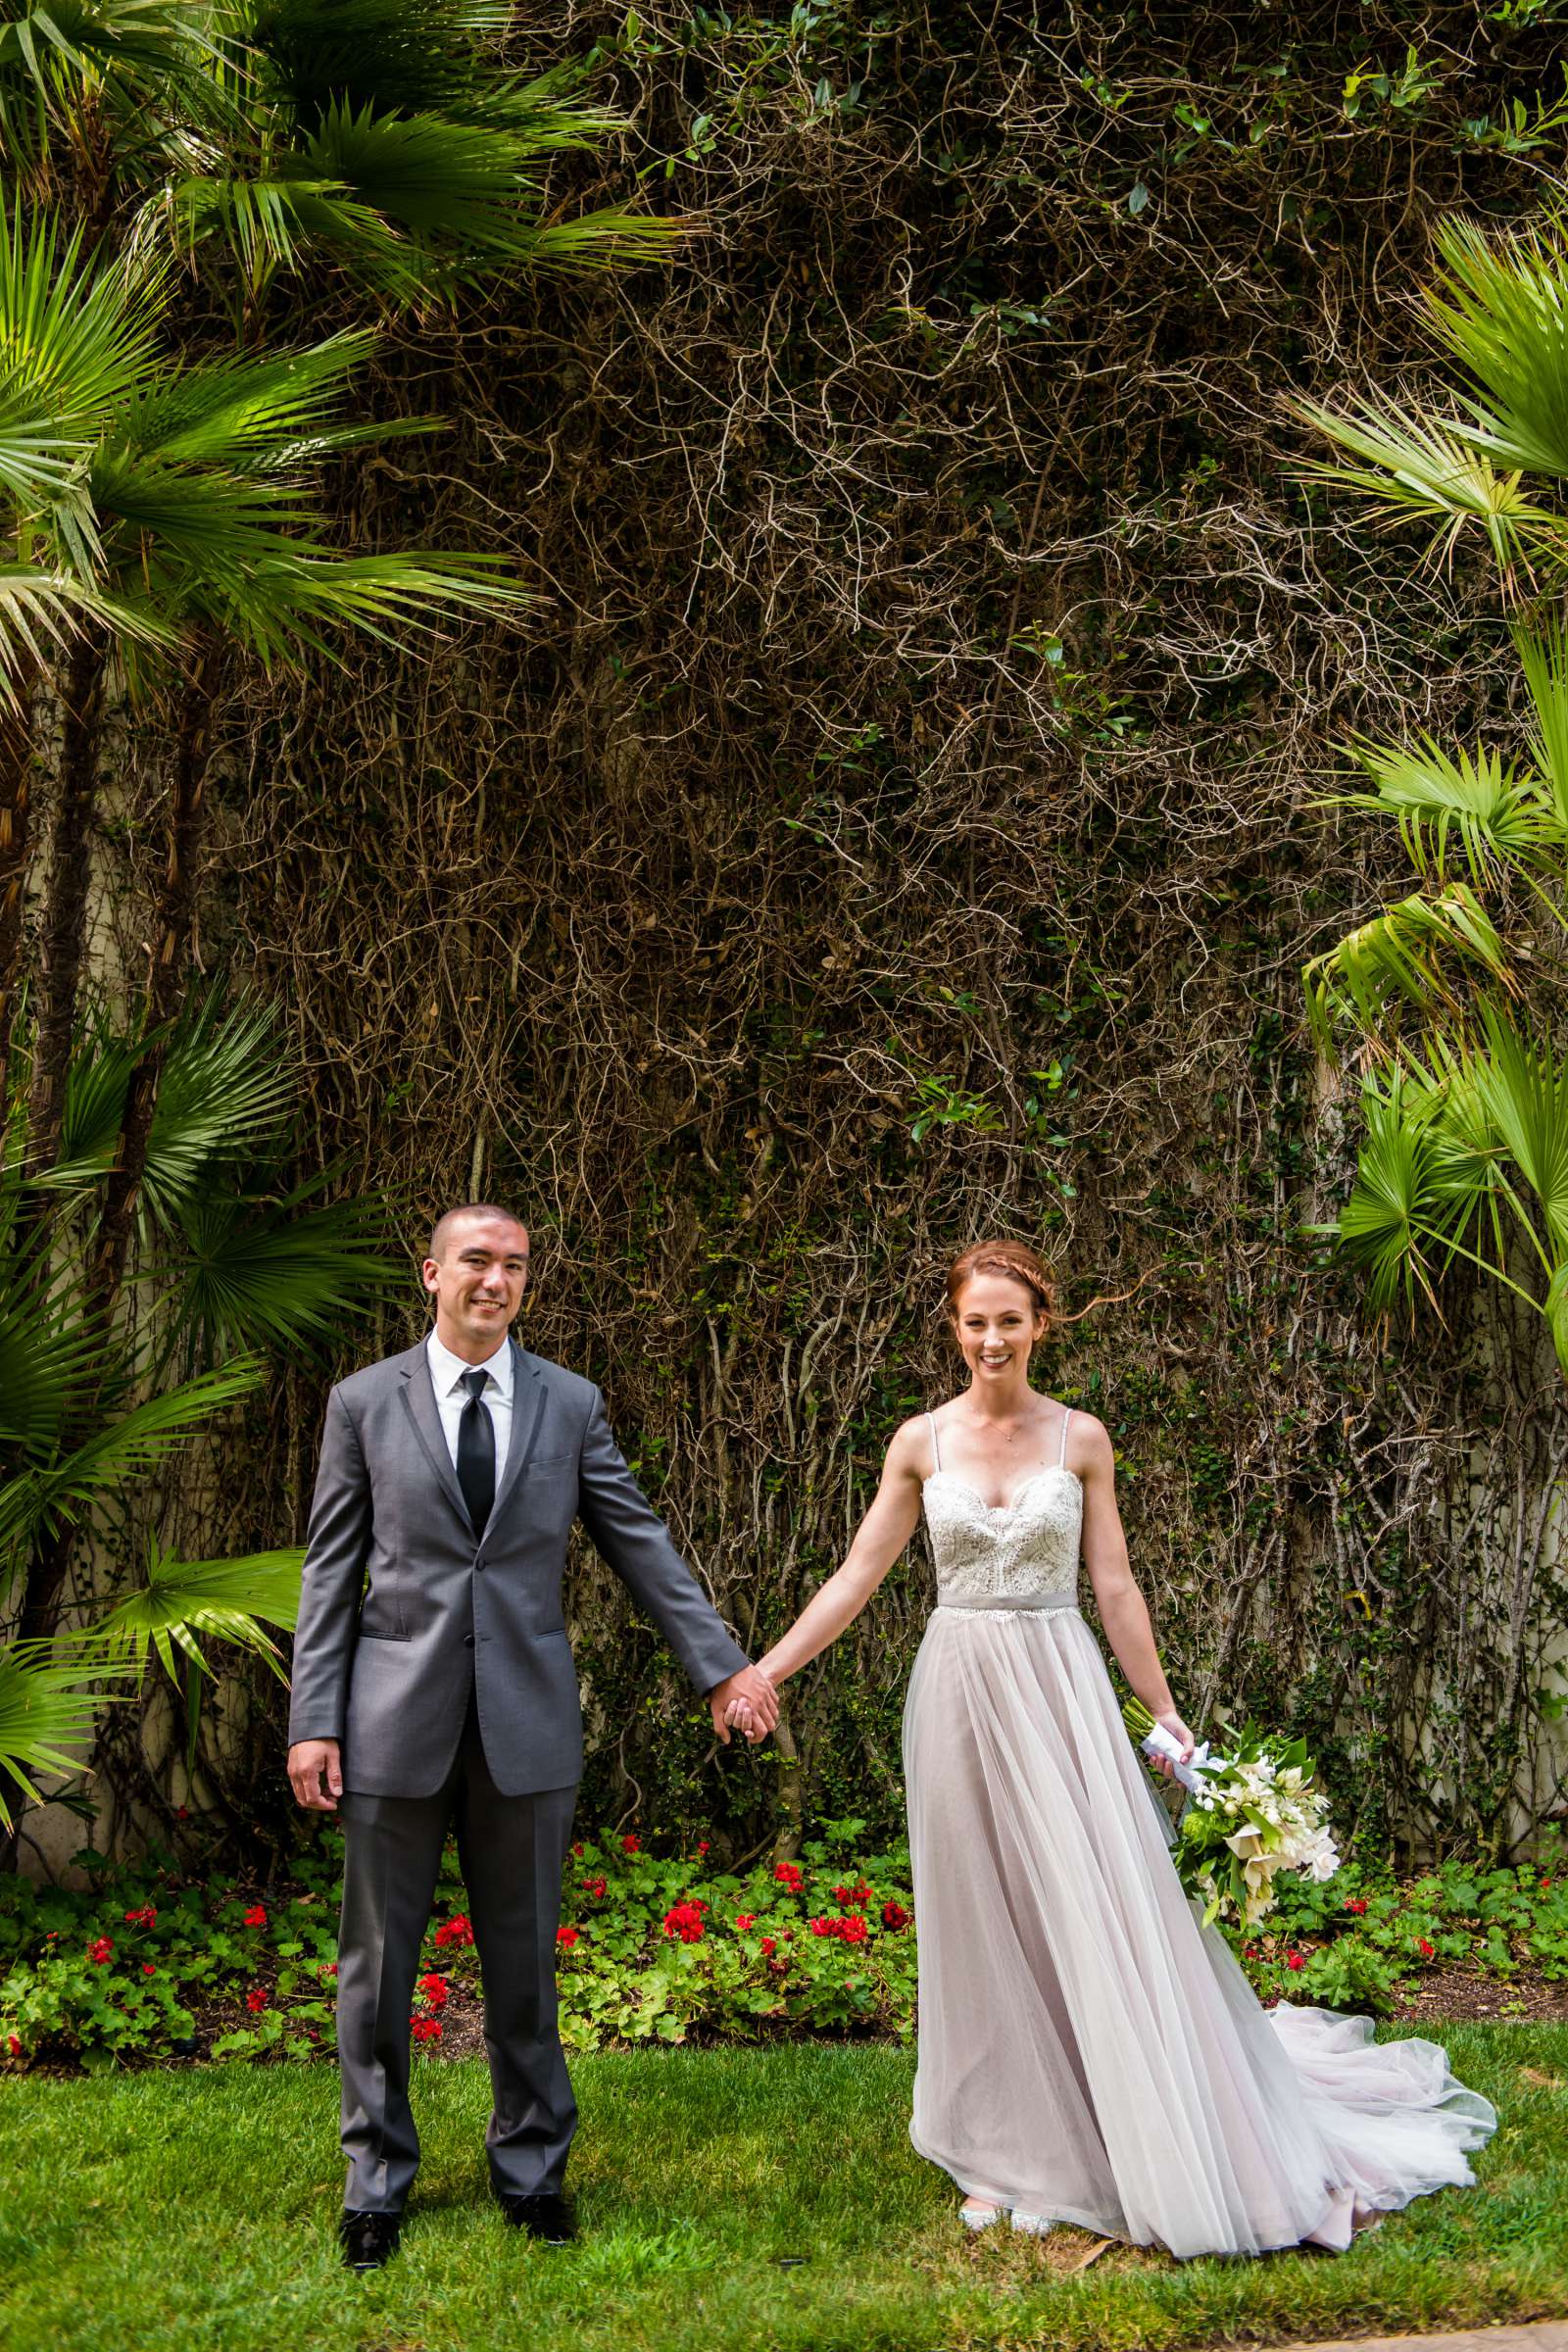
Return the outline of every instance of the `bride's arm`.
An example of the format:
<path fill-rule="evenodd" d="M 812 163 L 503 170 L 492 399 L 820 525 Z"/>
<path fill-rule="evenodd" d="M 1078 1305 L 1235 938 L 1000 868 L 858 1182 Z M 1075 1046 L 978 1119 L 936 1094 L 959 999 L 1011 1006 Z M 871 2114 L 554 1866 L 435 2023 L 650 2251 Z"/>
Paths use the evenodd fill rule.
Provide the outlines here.
<path fill-rule="evenodd" d="M 1082 1546 L 1102 1629 L 1131 1689 L 1150 1711 L 1181 1740 L 1190 1755 L 1194 1737 L 1179 1716 L 1156 1648 L 1148 1607 L 1132 1573 L 1114 1491 L 1114 1457 L 1110 1439 L 1102 1424 L 1089 1414 L 1077 1414 L 1074 1421 L 1084 1499 Z M 1169 1777 L 1169 1765 L 1158 1766 Z"/>
<path fill-rule="evenodd" d="M 861 1611 L 889 1570 L 905 1550 L 918 1523 L 924 1456 L 929 1445 L 923 1417 L 903 1425 L 890 1445 L 876 1496 L 859 1525 L 843 1564 L 822 1584 L 792 1626 L 758 1663 L 775 1684 L 782 1682 L 829 1646 Z"/>

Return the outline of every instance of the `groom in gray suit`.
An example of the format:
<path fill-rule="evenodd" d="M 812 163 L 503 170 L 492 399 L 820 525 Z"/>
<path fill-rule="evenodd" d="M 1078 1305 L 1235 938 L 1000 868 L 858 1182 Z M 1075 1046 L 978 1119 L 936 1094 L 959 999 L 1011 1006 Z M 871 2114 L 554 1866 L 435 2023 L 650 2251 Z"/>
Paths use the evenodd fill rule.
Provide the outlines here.
<path fill-rule="evenodd" d="M 336 2002 L 347 2180 L 340 2234 L 349 2267 L 372 2270 L 392 2254 L 419 2153 L 409 2094 L 411 2003 L 445 1839 L 454 1823 L 485 1985 L 485 2029 L 495 2101 L 486 2141 L 492 2183 L 508 2220 L 554 2244 L 574 2233 L 562 2183 L 577 2115 L 559 2039 L 554 1968 L 561 1886 L 583 1754 L 577 1678 L 563 1619 L 562 1581 L 570 1528 L 577 1518 L 673 1649 L 727 1743 L 726 1706 L 744 1698 L 761 1734 L 777 1721 L 777 1694 L 737 1646 L 632 1479 L 591 1382 L 524 1351 L 509 1334 L 527 1281 L 529 1234 L 507 1210 L 468 1203 L 438 1220 L 422 1270 L 436 1319 L 425 1343 L 355 1373 L 330 1392 L 309 1531 L 293 1667 L 287 1773 L 300 1805 L 342 1814 L 346 1845 Z"/>

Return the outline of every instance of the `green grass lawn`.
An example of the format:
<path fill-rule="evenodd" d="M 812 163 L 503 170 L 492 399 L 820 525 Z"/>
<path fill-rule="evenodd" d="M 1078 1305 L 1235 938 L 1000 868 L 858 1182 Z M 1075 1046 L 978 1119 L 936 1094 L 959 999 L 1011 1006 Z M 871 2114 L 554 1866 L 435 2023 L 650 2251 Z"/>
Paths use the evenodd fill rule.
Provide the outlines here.
<path fill-rule="evenodd" d="M 486 2196 L 482 2147 L 488 2082 L 478 2062 L 419 2064 L 415 2087 L 425 2160 L 400 2255 L 386 2271 L 359 2281 L 338 2267 L 333 2236 L 342 2180 L 335 2145 L 336 2074 L 329 2068 L 243 2067 L 0 2083 L 0 2341 L 8 2352 L 643 2352 L 675 2345 L 715 2352 L 997 2346 L 1173 2346 L 1427 2328 L 1568 2313 L 1568 2028 L 1487 2025 L 1445 2032 L 1457 2073 L 1499 2104 L 1502 2128 L 1481 2160 L 1481 2188 L 1424 2200 L 1339 2257 L 1289 2254 L 1248 2263 L 1175 2262 L 1115 2247 L 1076 2274 L 1094 2240 L 1064 2231 L 1040 2244 L 995 2230 L 971 2241 L 956 2221 L 955 2192 L 906 2143 L 910 2055 L 883 2045 L 595 2055 L 573 2064 L 583 2118 L 571 2173 L 584 2233 L 577 2247 L 554 2253 L 508 2230 Z"/>

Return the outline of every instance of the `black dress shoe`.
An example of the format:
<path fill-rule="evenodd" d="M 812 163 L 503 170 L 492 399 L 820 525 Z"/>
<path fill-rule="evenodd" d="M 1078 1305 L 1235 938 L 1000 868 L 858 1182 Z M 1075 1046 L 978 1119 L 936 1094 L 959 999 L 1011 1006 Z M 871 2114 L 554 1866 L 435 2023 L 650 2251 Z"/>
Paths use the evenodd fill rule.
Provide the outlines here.
<path fill-rule="evenodd" d="M 532 2237 L 553 2245 L 564 2245 L 576 2237 L 576 2226 L 571 2207 L 564 2196 L 556 2192 L 521 2194 L 498 2192 L 499 2201 L 508 2223 L 528 2231 Z"/>
<path fill-rule="evenodd" d="M 344 2212 L 339 2219 L 338 2231 L 345 2266 L 356 2272 L 367 2272 L 383 2266 L 398 2249 L 402 2218 L 397 2214 L 373 2211 Z"/>

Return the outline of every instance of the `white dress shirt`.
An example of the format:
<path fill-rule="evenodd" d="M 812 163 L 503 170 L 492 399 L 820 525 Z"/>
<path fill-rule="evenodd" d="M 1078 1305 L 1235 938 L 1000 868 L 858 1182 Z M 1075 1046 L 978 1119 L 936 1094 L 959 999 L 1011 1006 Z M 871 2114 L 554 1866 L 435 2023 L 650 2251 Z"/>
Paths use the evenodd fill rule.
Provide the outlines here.
<path fill-rule="evenodd" d="M 461 1416 L 469 1398 L 462 1384 L 465 1375 L 478 1368 L 449 1350 L 432 1330 L 426 1342 L 426 1352 L 443 1430 L 454 1468 L 457 1463 Z M 503 1339 L 495 1352 L 482 1366 L 489 1375 L 480 1399 L 489 1413 L 494 1433 L 497 1483 L 506 1463 L 513 1420 L 514 1359 L 509 1337 Z"/>

